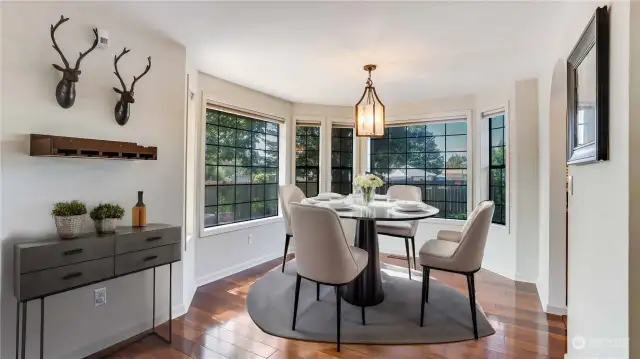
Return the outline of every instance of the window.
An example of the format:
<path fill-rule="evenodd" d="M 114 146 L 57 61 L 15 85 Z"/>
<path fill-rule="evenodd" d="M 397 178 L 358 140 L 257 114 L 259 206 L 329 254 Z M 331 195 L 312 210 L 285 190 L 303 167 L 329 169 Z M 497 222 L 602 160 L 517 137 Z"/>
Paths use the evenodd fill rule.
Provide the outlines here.
<path fill-rule="evenodd" d="M 505 151 L 506 147 L 505 134 L 504 114 L 488 117 L 489 125 L 489 156 L 490 160 L 489 169 L 489 199 L 495 202 L 495 210 L 492 222 L 498 224 L 506 225 L 506 170 Z"/>
<path fill-rule="evenodd" d="M 332 128 L 331 163 L 331 192 L 340 193 L 344 195 L 349 195 L 352 191 L 353 165 L 353 146 L 354 142 L 353 135 L 354 130 L 351 128 Z"/>
<path fill-rule="evenodd" d="M 304 193 L 308 197 L 313 197 L 318 194 L 319 186 L 319 157 L 320 135 L 320 127 L 316 126 L 300 125 L 296 127 L 296 184 Z"/>
<path fill-rule="evenodd" d="M 274 216 L 278 216 L 278 177 L 279 155 L 279 125 L 275 123 L 259 120 L 208 108 L 206 114 L 205 187 L 204 222 L 205 228 L 226 224 Z"/>
<path fill-rule="evenodd" d="M 467 123 L 465 119 L 448 122 L 439 122 L 422 125 L 399 126 L 386 128 L 383 138 L 372 138 L 370 144 L 370 171 L 382 178 L 385 184 L 379 191 L 384 194 L 390 185 L 403 184 L 414 185 L 421 188 L 424 201 L 440 210 L 438 217 L 450 219 L 466 219 L 467 213 Z"/>

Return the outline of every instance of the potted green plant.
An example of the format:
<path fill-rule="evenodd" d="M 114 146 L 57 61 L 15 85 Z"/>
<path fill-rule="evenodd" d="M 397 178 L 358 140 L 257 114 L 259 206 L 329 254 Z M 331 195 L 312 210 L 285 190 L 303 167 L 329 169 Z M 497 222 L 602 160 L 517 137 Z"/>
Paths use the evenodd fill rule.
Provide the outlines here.
<path fill-rule="evenodd" d="M 81 232 L 83 223 L 87 213 L 87 210 L 85 204 L 77 200 L 62 202 L 55 203 L 51 213 L 54 218 L 58 235 L 63 239 L 69 239 L 76 238 Z"/>
<path fill-rule="evenodd" d="M 97 207 L 93 208 L 90 214 L 91 219 L 94 220 L 95 226 L 98 233 L 114 233 L 116 226 L 115 221 L 123 218 L 125 212 L 124 208 L 117 204 L 101 203 Z"/>

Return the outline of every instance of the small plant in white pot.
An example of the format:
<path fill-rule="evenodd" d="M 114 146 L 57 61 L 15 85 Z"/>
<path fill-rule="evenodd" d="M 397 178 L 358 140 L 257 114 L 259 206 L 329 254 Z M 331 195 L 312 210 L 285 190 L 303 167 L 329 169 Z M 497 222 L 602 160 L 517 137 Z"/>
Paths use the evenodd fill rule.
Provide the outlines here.
<path fill-rule="evenodd" d="M 82 226 L 86 216 L 87 212 L 85 204 L 76 200 L 56 203 L 51 213 L 54 218 L 58 235 L 63 239 L 70 239 L 75 238 L 82 232 Z"/>
<path fill-rule="evenodd" d="M 116 227 L 116 223 L 115 221 L 123 218 L 125 211 L 120 205 L 107 203 L 103 204 L 101 203 L 91 211 L 90 216 L 93 221 L 94 219 L 95 226 L 98 233 L 111 233 L 115 232 Z"/>

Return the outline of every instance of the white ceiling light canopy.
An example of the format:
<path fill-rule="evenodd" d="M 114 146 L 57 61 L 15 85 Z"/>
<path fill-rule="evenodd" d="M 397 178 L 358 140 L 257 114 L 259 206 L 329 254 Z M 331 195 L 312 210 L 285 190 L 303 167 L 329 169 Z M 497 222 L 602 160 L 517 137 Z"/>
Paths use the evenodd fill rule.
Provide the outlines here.
<path fill-rule="evenodd" d="M 359 101 L 355 107 L 356 131 L 356 136 L 363 137 L 380 137 L 384 136 L 385 113 L 385 107 L 380 100 L 377 95 L 375 88 L 371 79 L 371 72 L 375 70 L 377 66 L 373 64 L 365 65 L 363 69 L 369 73 L 369 74 L 363 94 Z"/>

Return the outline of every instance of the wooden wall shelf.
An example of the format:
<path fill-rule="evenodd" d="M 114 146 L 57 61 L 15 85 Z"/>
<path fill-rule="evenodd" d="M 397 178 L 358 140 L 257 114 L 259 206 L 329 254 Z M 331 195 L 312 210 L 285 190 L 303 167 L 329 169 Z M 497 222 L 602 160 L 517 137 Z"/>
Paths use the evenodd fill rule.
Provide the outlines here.
<path fill-rule="evenodd" d="M 30 134 L 30 156 L 37 156 L 59 157 L 82 158 L 113 159 L 126 160 L 157 160 L 157 147 L 146 147 L 140 146 L 135 143 L 81 138 L 67 137 L 37 134 Z"/>

